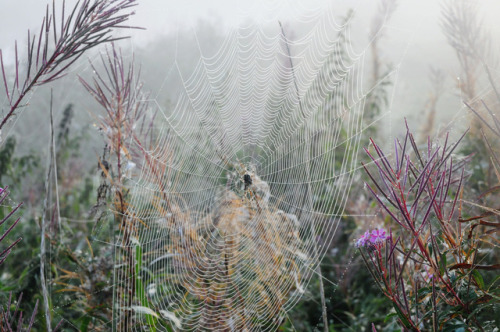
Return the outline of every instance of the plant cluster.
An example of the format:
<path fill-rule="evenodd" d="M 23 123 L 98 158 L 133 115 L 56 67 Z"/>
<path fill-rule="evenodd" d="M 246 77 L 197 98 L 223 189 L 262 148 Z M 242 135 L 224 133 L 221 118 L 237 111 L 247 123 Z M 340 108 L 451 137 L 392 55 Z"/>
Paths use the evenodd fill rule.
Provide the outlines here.
<path fill-rule="evenodd" d="M 418 331 L 467 329 L 488 330 L 498 325 L 498 320 L 491 319 L 495 304 L 498 300 L 498 279 L 484 272 L 500 269 L 500 265 L 491 261 L 499 249 L 494 234 L 499 228 L 499 223 L 484 220 L 484 216 L 469 216 L 463 202 L 468 157 L 456 158 L 453 154 L 463 136 L 455 144 L 449 145 L 446 138 L 443 147 L 429 140 L 425 151 L 419 150 L 409 128 L 403 142 L 395 141 L 393 163 L 372 140 L 375 155 L 366 150 L 376 170 L 364 166 L 371 181 L 367 186 L 384 212 L 391 229 L 388 237 L 378 231 L 367 233 L 357 241 L 361 255 L 374 280 L 385 296 L 392 302 L 398 322 L 404 330 Z"/>

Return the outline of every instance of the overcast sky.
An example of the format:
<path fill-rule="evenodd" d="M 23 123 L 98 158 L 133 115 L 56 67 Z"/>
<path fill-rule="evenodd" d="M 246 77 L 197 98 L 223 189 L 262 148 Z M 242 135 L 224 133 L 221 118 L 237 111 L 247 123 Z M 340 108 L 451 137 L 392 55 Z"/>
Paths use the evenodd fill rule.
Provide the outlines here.
<path fill-rule="evenodd" d="M 324 8 L 331 7 L 337 12 L 339 17 L 345 14 L 348 8 L 355 10 L 355 18 L 352 25 L 356 40 L 363 39 L 366 46 L 370 22 L 376 11 L 379 1 L 373 0 L 262 0 L 258 1 L 236 0 L 139 0 L 139 5 L 135 9 L 136 13 L 129 24 L 147 28 L 143 31 L 132 31 L 132 37 L 127 43 L 133 47 L 142 47 L 155 40 L 162 35 L 171 35 L 180 30 L 191 30 L 202 22 L 207 22 L 223 33 L 251 22 L 255 24 L 275 24 L 278 20 L 284 22 L 292 22 Z M 439 26 L 441 1 L 433 0 L 401 0 L 392 18 L 387 24 L 381 54 L 387 61 L 398 66 L 399 72 L 393 107 L 396 110 L 404 107 L 410 114 L 421 110 L 425 101 L 422 96 L 427 83 L 430 64 L 443 69 L 451 80 L 459 76 L 459 68 L 452 49 L 448 46 Z M 46 6 L 46 0 L 0 0 L 0 45 L 7 63 L 12 63 L 14 40 L 25 41 L 27 29 L 38 29 Z M 500 25 L 498 21 L 500 14 L 500 1 L 496 0 L 477 1 L 486 29 L 492 33 L 493 41 L 500 40 Z M 455 102 L 458 109 L 462 106 L 459 99 L 449 95 L 449 102 Z M 500 43 L 495 43 L 493 47 L 498 55 Z M 497 67 L 492 69 L 498 76 L 499 72 Z"/>
<path fill-rule="evenodd" d="M 145 27 L 145 31 L 133 31 L 131 45 L 142 46 L 163 34 L 172 34 L 181 29 L 191 29 L 201 21 L 209 22 L 221 31 L 228 31 L 251 21 L 258 24 L 274 23 L 279 20 L 286 21 L 304 17 L 320 8 L 332 7 L 341 17 L 349 7 L 355 10 L 354 30 L 366 34 L 371 19 L 376 11 L 379 0 L 258 0 L 253 1 L 243 0 L 175 0 L 140 0 L 135 8 L 136 13 L 130 21 L 131 25 Z M 409 50 L 415 45 L 424 58 L 432 53 L 438 59 L 447 56 L 446 51 L 436 55 L 436 45 L 447 44 L 439 28 L 440 6 L 443 1 L 429 0 L 401 0 L 398 4 L 398 8 L 388 25 L 386 34 L 387 42 L 403 45 Z M 27 28 L 34 30 L 39 26 L 47 2 L 43 0 L 0 0 L 0 46 L 8 60 L 13 54 L 14 40 L 25 40 Z M 500 1 L 496 0 L 477 1 L 481 10 L 484 24 L 493 33 L 497 40 L 500 35 L 500 25 L 497 20 L 500 15 Z"/>
<path fill-rule="evenodd" d="M 197 24 L 201 20 L 205 20 L 215 24 L 223 30 L 242 25 L 250 19 L 258 23 L 266 23 L 304 16 L 309 12 L 330 6 L 342 13 L 348 8 L 354 8 L 357 18 L 369 20 L 377 6 L 379 1 L 373 0 L 281 0 L 257 0 L 253 1 L 243 0 L 185 0 L 181 1 L 165 0 L 139 0 L 139 5 L 135 8 L 136 14 L 131 20 L 131 24 L 146 27 L 146 31 L 135 33 L 137 43 L 142 43 L 152 39 L 159 34 L 166 34 L 175 32 L 178 28 L 188 28 Z M 39 26 L 47 2 L 43 0 L 0 0 L 0 47 L 3 49 L 12 47 L 13 40 L 25 38 L 27 28 L 33 29 Z M 403 0 L 399 2 L 398 9 L 391 24 L 395 30 L 405 31 L 409 30 L 418 31 L 415 40 L 424 39 L 431 41 L 437 38 L 438 32 L 438 18 L 441 1 L 433 0 Z M 494 0 L 477 1 L 482 9 L 485 24 L 490 30 L 500 31 L 498 20 L 500 16 L 500 1 Z"/>

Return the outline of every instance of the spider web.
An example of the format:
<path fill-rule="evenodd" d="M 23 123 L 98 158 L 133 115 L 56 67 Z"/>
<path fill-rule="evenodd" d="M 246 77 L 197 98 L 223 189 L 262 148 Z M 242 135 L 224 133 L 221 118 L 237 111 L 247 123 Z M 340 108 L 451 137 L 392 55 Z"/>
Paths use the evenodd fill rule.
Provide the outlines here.
<path fill-rule="evenodd" d="M 132 181 L 127 227 L 122 228 L 117 246 L 135 252 L 136 280 L 125 274 L 116 274 L 116 290 L 135 288 L 139 299 L 134 309 L 144 324 L 150 323 L 153 312 L 180 330 L 274 330 L 303 294 L 339 225 L 358 163 L 357 154 L 363 127 L 363 108 L 369 89 L 363 87 L 365 52 L 355 53 L 350 42 L 349 17 L 343 21 L 336 19 L 331 11 L 307 17 L 304 22 L 313 26 L 304 36 L 291 40 L 280 23 L 270 28 L 254 25 L 239 28 L 230 33 L 216 54 L 206 57 L 199 45 L 200 59 L 190 75 L 185 77 L 176 59 L 169 76 L 181 88 L 173 107 L 169 109 L 153 98 L 159 112 L 155 124 L 157 141 L 144 153 L 145 159 L 140 164 L 140 176 Z M 117 308 L 130 309 L 126 297 L 117 296 Z"/>
<path fill-rule="evenodd" d="M 138 328 L 151 324 L 151 317 L 163 318 L 153 322 L 159 330 L 166 330 L 165 322 L 179 330 L 274 330 L 287 317 L 287 312 L 299 301 L 318 267 L 341 221 L 351 185 L 359 165 L 357 158 L 360 139 L 364 129 L 363 114 L 366 99 L 373 86 L 363 86 L 367 50 L 355 52 L 350 40 L 350 16 L 340 20 L 332 9 L 313 12 L 290 4 L 291 9 L 299 19 L 293 24 L 255 24 L 232 30 L 215 54 L 206 55 L 199 44 L 200 60 L 188 76 L 181 67 L 181 61 L 175 61 L 165 81 L 170 81 L 150 102 L 159 110 L 155 125 L 157 140 L 138 162 L 141 176 L 129 179 L 131 186 L 127 227 L 122 229 L 116 244 L 115 266 L 128 263 L 122 260 L 119 250 L 132 250 L 135 278 L 117 271 L 113 284 L 117 316 L 133 309 Z M 167 88 L 179 92 L 172 108 L 160 102 Z M 134 289 L 136 293 L 132 309 L 119 289 Z M 307 32 L 293 39 L 294 28 L 301 25 Z M 101 230 L 97 226 L 95 242 Z M 132 241 L 123 241 L 132 234 Z"/>

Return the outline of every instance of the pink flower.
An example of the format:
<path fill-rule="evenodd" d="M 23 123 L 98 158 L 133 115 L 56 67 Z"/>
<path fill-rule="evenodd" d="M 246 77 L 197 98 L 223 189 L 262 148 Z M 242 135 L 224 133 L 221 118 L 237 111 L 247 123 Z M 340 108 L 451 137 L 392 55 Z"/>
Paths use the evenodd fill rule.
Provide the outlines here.
<path fill-rule="evenodd" d="M 378 230 L 378 229 L 371 231 L 367 231 L 355 242 L 355 246 L 359 248 L 362 247 L 366 247 L 375 244 L 383 244 L 387 238 L 386 231 L 382 229 Z"/>
<path fill-rule="evenodd" d="M 359 248 L 365 246 L 366 242 L 369 241 L 370 235 L 369 231 L 366 231 L 364 235 L 363 235 L 356 241 L 355 246 Z"/>
<path fill-rule="evenodd" d="M 385 230 L 381 229 L 382 230 L 373 230 L 370 236 L 370 242 L 375 243 L 377 243 L 385 241 L 387 238 L 387 236 Z"/>
<path fill-rule="evenodd" d="M 355 242 L 355 246 L 358 248 L 362 247 L 364 246 L 366 241 L 363 236 Z"/>

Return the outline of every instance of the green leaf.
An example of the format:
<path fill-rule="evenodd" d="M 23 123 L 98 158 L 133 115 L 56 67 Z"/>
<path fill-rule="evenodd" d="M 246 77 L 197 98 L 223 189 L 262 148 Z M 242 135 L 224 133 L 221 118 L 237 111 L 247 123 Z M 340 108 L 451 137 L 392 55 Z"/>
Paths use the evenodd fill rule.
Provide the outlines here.
<path fill-rule="evenodd" d="M 467 317 L 469 320 L 477 316 L 479 313 L 487 308 L 487 305 L 483 305 L 485 304 L 481 305 L 477 305 L 476 307 Z"/>
<path fill-rule="evenodd" d="M 468 326 L 461 322 L 457 322 L 458 323 L 448 324 L 444 327 L 443 332 L 465 332 L 467 327 Z M 456 322 L 456 320 L 454 321 Z"/>
<path fill-rule="evenodd" d="M 145 314 L 147 323 L 151 331 L 156 331 L 156 326 L 158 322 L 158 315 L 154 311 L 149 308 L 149 302 L 147 298 L 144 286 L 141 275 L 142 265 L 142 248 L 140 244 L 136 240 L 135 245 L 135 276 L 136 294 L 139 299 L 141 306 L 133 306 L 132 309 L 136 312 Z"/>
<path fill-rule="evenodd" d="M 483 290 L 485 286 L 484 281 L 480 273 L 476 270 L 472 270 L 472 275 L 474 279 L 478 285 L 481 290 Z"/>
<path fill-rule="evenodd" d="M 80 331 L 85 332 L 89 331 L 88 330 L 88 326 L 90 322 L 91 318 L 90 316 L 85 316 L 82 318 L 82 322 L 80 326 Z"/>
<path fill-rule="evenodd" d="M 142 264 L 142 249 L 140 245 L 136 245 L 135 249 L 136 255 L 136 262 L 135 271 L 136 275 L 139 275 L 140 273 L 141 268 Z"/>
<path fill-rule="evenodd" d="M 394 312 L 389 314 L 385 317 L 384 322 L 385 323 L 386 323 L 390 321 L 392 317 L 399 315 L 395 312 Z"/>
<path fill-rule="evenodd" d="M 399 318 L 404 325 L 405 327 L 410 328 L 411 326 L 410 322 L 408 320 L 404 314 L 400 309 L 395 303 L 393 303 L 393 307 L 394 307 Z"/>
<path fill-rule="evenodd" d="M 131 308 L 134 312 L 145 315 L 147 324 L 149 328 L 149 331 L 157 331 L 156 326 L 158 322 L 159 317 L 157 313 L 148 307 L 144 306 L 132 306 Z"/>
<path fill-rule="evenodd" d="M 422 297 L 432 292 L 432 287 L 423 287 L 418 290 L 418 296 L 421 297 Z"/>
<path fill-rule="evenodd" d="M 439 264 L 439 270 L 441 275 L 444 275 L 447 264 L 447 260 L 446 255 L 445 253 L 442 253 L 440 259 L 441 257 Z"/>

